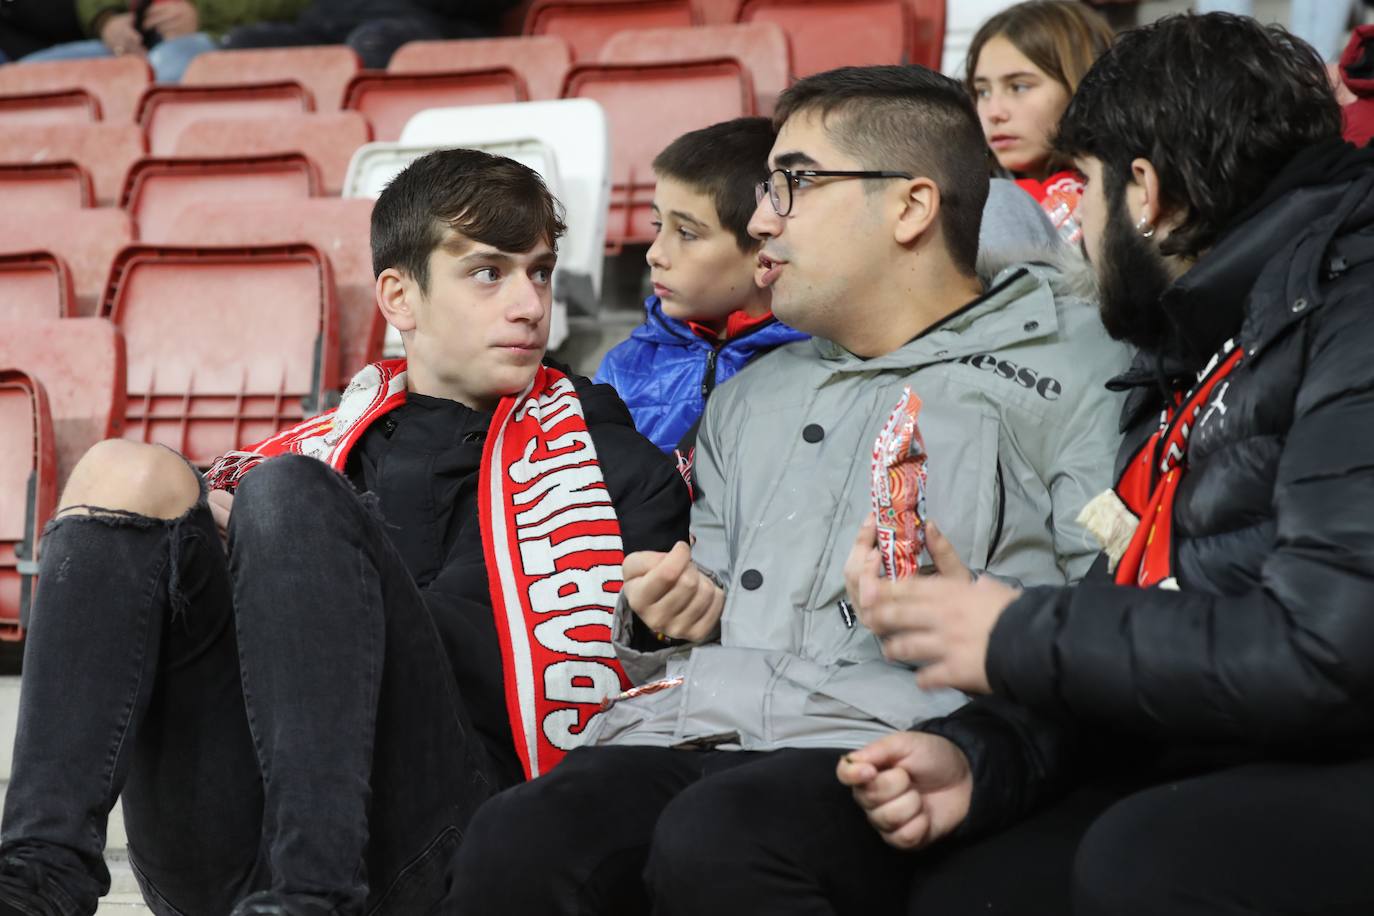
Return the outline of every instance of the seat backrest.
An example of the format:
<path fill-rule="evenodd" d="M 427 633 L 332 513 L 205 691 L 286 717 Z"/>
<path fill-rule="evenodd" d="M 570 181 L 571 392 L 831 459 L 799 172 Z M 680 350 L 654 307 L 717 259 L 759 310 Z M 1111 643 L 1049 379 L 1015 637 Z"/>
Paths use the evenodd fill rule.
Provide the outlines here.
<path fill-rule="evenodd" d="M 52 423 L 46 396 L 40 381 L 23 372 L 0 367 L 0 472 L 0 640 L 11 641 L 22 638 L 36 577 L 36 547 L 42 528 L 56 507 L 56 476 Z"/>
<path fill-rule="evenodd" d="M 948 0 L 905 0 L 913 17 L 913 37 L 910 58 L 911 63 L 918 64 L 939 71 L 942 67 L 947 19 Z"/>
<path fill-rule="evenodd" d="M 310 198 L 255 201 L 215 200 L 183 212 L 173 225 L 172 233 L 183 245 L 254 246 L 297 242 L 309 243 L 328 257 L 333 271 L 338 304 L 339 353 L 338 374 L 333 384 L 341 388 L 363 365 L 380 358 L 385 321 L 377 307 L 370 244 L 370 221 L 373 202 L 369 199 Z"/>
<path fill-rule="evenodd" d="M 391 58 L 386 70 L 393 73 L 415 73 L 444 71 L 459 67 L 473 68 L 510 67 L 522 76 L 532 100 L 557 99 L 571 61 L 571 52 L 566 42 L 559 36 L 550 34 L 487 38 L 473 38 L 444 41 L 417 41 L 403 45 Z"/>
<path fill-rule="evenodd" d="M 590 98 L 431 110 L 416 115 L 402 132 L 402 143 L 433 147 L 469 146 L 500 152 L 531 164 L 549 180 L 550 174 L 534 164 L 532 144 L 550 151 L 538 155 L 557 164 L 557 195 L 566 208 L 568 235 L 560 246 L 559 269 L 555 277 L 555 294 L 576 312 L 589 316 L 598 312 L 603 274 L 607 213 L 610 196 L 610 143 L 605 110 Z M 575 289 L 569 279 L 577 277 Z"/>
<path fill-rule="evenodd" d="M 0 254 L 0 319 L 53 319 L 67 317 L 71 312 L 74 295 L 70 273 L 60 258 L 46 251 Z"/>
<path fill-rule="evenodd" d="M 12 212 L 0 207 L 0 252 L 19 253 L 40 250 L 57 255 L 70 271 L 75 298 L 69 313 L 76 316 L 87 316 L 95 314 L 116 254 L 134 239 L 134 227 L 129 215 L 122 210 L 106 208 L 59 212 Z"/>
<path fill-rule="evenodd" d="M 157 84 L 145 91 L 138 108 L 137 119 L 146 134 L 148 151 L 155 156 L 169 156 L 175 150 L 179 135 L 189 123 L 202 118 L 249 118 L 272 119 L 292 116 L 315 110 L 314 102 L 308 90 L 298 83 L 288 81 L 216 86 L 188 86 Z"/>
<path fill-rule="evenodd" d="M 794 74 L 798 78 L 841 67 L 909 63 L 911 58 L 913 42 L 913 16 L 905 0 L 744 0 L 740 12 L 740 22 L 773 22 L 785 30 L 790 44 Z"/>
<path fill-rule="evenodd" d="M 318 170 L 303 153 L 275 155 L 198 159 L 145 159 L 133 165 L 127 178 L 121 204 L 134 219 L 139 240 L 151 244 L 182 244 L 173 227 L 183 211 L 211 202 L 229 200 L 275 200 L 316 196 L 321 192 Z"/>
<path fill-rule="evenodd" d="M 318 166 L 323 194 L 338 195 L 341 191 L 351 157 L 357 148 L 371 141 L 371 128 L 365 116 L 356 111 L 336 111 L 319 114 L 304 114 L 265 121 L 254 119 L 203 119 L 188 124 L 177 140 L 175 156 L 198 158 L 279 154 L 294 152 L 303 153 Z"/>
<path fill-rule="evenodd" d="M 575 62 L 595 61 L 607 39 L 617 32 L 624 30 L 690 26 L 699 24 L 696 12 L 688 0 L 536 0 L 527 16 L 524 33 L 530 35 L 554 34 L 566 39 Z"/>
<path fill-rule="evenodd" d="M 13 94 L 82 89 L 99 100 L 103 121 L 110 123 L 132 123 L 135 108 L 142 93 L 152 81 L 152 71 L 145 58 L 134 54 L 117 57 L 28 62 L 0 66 L 0 93 Z"/>
<path fill-rule="evenodd" d="M 520 74 L 508 67 L 489 68 L 417 74 L 399 73 L 362 73 L 349 83 L 344 107 L 362 112 L 372 124 L 374 137 L 383 142 L 397 141 L 407 121 L 417 112 L 431 108 L 524 101 L 528 99 L 528 91 Z"/>
<path fill-rule="evenodd" d="M 771 22 L 753 22 L 738 24 L 624 31 L 611 36 L 601 50 L 600 61 L 604 63 L 633 63 L 678 62 L 725 57 L 738 58 L 748 69 L 756 94 L 756 109 L 761 114 L 771 114 L 778 96 L 789 84 L 791 64 L 787 36 L 780 26 Z"/>
<path fill-rule="evenodd" d="M 135 246 L 125 249 L 116 261 L 103 309 L 125 336 L 128 358 L 125 438 L 163 444 L 204 466 L 221 453 L 261 440 L 321 409 L 336 372 L 337 335 L 334 284 L 328 260 L 310 245 L 206 249 Z"/>
<path fill-rule="evenodd" d="M 309 90 L 313 97 L 316 109 L 321 112 L 336 111 L 341 108 L 345 86 L 362 68 L 361 61 L 351 47 L 340 44 L 303 47 L 244 49 L 208 52 L 195 57 L 185 71 L 180 84 L 191 86 L 241 84 L 248 73 L 256 81 L 295 81 Z"/>
<path fill-rule="evenodd" d="M 0 198 L 7 209 L 21 210 L 36 209 L 55 211 L 89 208 L 95 205 L 94 191 L 89 173 L 75 162 L 64 161 L 24 164 L 0 164 Z"/>
<path fill-rule="evenodd" d="M 607 228 L 607 243 L 613 250 L 626 243 L 649 243 L 654 237 L 651 206 L 655 180 L 651 162 L 668 140 L 685 132 L 725 120 L 755 113 L 754 92 L 747 73 L 739 61 L 732 58 L 681 63 L 575 65 L 566 81 L 563 96 L 594 99 L 605 109 L 611 135 L 611 196 Z"/>
<path fill-rule="evenodd" d="M 125 409 L 125 354 L 123 337 L 107 318 L 67 318 L 0 322 L 0 364 L 20 369 L 41 380 L 47 392 L 51 411 L 57 463 L 57 487 L 60 492 L 77 461 L 95 442 L 122 435 Z"/>
<path fill-rule="evenodd" d="M 98 99 L 83 89 L 70 89 L 19 94 L 0 95 L 0 128 L 7 130 L 38 125 L 100 122 L 101 111 Z"/>
<path fill-rule="evenodd" d="M 117 203 L 125 175 L 130 165 L 147 151 L 141 128 L 133 124 L 117 125 L 100 123 L 39 125 L 19 130 L 0 130 L 0 163 L 46 163 L 71 160 L 82 166 L 91 176 L 97 202 L 104 206 Z"/>

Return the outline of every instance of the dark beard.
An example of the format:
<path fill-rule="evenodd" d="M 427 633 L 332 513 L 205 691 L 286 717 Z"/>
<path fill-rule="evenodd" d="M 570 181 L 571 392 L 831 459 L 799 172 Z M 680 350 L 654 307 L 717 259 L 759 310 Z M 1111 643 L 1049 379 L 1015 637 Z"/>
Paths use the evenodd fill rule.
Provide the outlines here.
<path fill-rule="evenodd" d="M 1139 235 L 1128 222 L 1124 201 L 1107 219 L 1102 240 L 1100 263 L 1095 265 L 1099 288 L 1101 320 L 1110 336 L 1150 352 L 1161 353 L 1168 333 L 1168 324 L 1160 299 L 1172 282 L 1161 256 L 1152 242 Z"/>

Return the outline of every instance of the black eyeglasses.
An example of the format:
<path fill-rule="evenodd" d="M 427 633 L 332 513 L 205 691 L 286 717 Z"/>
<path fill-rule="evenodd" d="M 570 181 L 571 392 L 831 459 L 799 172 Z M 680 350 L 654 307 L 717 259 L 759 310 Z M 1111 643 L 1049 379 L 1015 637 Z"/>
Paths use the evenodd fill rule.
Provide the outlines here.
<path fill-rule="evenodd" d="M 816 170 L 792 170 L 779 168 L 772 171 L 767 179 L 756 186 L 756 203 L 760 203 L 767 196 L 776 214 L 783 218 L 790 214 L 794 200 L 794 191 L 802 187 L 800 180 L 821 177 L 847 179 L 874 179 L 891 178 L 910 179 L 914 177 L 909 173 L 894 171 Z"/>

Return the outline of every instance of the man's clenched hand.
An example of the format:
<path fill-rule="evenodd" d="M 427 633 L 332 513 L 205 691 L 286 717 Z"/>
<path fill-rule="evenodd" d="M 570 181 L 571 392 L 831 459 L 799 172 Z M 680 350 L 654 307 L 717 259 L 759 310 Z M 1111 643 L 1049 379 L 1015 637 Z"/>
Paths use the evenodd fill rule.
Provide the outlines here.
<path fill-rule="evenodd" d="M 968 759 L 956 745 L 941 736 L 917 732 L 898 732 L 886 736 L 861 749 L 845 755 L 837 766 L 838 781 L 851 787 L 855 799 L 887 844 L 899 849 L 920 849 L 952 832 L 967 816 L 971 805 L 972 779 Z"/>

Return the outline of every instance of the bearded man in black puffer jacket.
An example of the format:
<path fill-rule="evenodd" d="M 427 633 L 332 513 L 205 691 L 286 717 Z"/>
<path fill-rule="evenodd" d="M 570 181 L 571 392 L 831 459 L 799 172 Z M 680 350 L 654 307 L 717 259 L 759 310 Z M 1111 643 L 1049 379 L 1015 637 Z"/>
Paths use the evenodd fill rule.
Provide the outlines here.
<path fill-rule="evenodd" d="M 850 590 L 890 656 L 924 663 L 917 680 L 985 695 L 957 712 L 845 756 L 838 773 L 889 843 L 905 848 L 941 845 L 913 861 L 912 914 L 979 912 L 1190 916 L 1204 913 L 1365 914 L 1374 912 L 1374 874 L 1366 861 L 1374 814 L 1374 153 L 1342 143 L 1340 114 L 1317 55 L 1299 39 L 1247 19 L 1217 15 L 1172 17 L 1124 35 L 1084 79 L 1061 124 L 1058 145 L 1089 177 L 1082 209 L 1086 247 L 1099 276 L 1107 330 L 1141 349 L 1133 370 L 1113 383 L 1128 390 L 1118 483 L 1086 512 L 1105 547 L 1098 574 L 1075 587 L 1014 589 L 985 577 L 975 582 L 939 538 L 930 544 L 939 575 L 889 583 L 874 574 L 869 544 L 857 544 L 850 566 Z"/>

